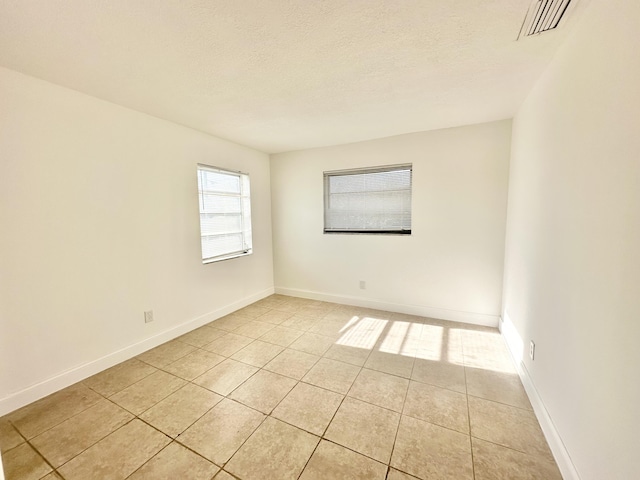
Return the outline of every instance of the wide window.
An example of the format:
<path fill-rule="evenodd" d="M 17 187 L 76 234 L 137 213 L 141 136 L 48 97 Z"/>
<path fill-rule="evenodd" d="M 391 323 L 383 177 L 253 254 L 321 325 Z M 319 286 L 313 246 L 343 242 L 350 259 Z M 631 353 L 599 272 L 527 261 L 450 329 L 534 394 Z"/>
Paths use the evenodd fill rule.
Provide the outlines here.
<path fill-rule="evenodd" d="M 411 234 L 411 201 L 412 165 L 396 165 L 392 166 L 350 170 L 324 172 L 324 221 L 324 233 L 396 234 Z"/>
<path fill-rule="evenodd" d="M 252 243 L 249 176 L 243 173 L 224 170 L 214 167 L 199 164 L 197 168 L 201 235 L 202 262 L 207 263 L 222 260 L 252 253 Z"/>

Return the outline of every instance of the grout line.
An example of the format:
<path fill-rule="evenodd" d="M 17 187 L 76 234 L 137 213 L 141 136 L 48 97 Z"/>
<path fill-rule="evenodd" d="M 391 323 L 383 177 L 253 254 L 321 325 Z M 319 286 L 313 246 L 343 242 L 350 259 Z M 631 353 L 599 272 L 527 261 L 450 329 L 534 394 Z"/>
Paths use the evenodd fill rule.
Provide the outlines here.
<path fill-rule="evenodd" d="M 463 366 L 464 379 L 466 400 L 467 408 L 468 426 L 469 430 L 469 442 L 471 458 L 472 475 L 474 479 L 476 478 L 475 469 L 475 458 L 474 458 L 471 425 L 471 418 L 469 396 L 467 384 L 467 375 L 466 366 Z M 465 355 L 464 339 L 461 338 L 461 346 L 463 361 L 464 363 Z M 462 336 L 464 337 L 464 333 Z"/>

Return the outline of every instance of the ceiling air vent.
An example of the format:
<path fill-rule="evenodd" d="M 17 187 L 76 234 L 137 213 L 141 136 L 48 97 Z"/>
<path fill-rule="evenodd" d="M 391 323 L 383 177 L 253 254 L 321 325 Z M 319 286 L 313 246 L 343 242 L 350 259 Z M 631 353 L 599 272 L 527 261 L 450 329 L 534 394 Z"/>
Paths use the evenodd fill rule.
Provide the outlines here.
<path fill-rule="evenodd" d="M 519 38 L 539 34 L 556 28 L 567 11 L 567 9 L 572 0 L 534 0 L 530 7 L 520 32 Z"/>

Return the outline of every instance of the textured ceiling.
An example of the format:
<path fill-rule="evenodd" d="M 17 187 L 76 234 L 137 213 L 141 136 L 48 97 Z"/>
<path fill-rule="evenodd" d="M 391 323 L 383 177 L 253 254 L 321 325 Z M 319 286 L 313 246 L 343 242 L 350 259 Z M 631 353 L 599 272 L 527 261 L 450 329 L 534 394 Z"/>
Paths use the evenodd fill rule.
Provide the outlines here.
<path fill-rule="evenodd" d="M 564 37 L 567 27 L 532 38 L 515 41 L 531 0 L 76 0 L 0 0 L 0 65 L 131 108 L 271 153 L 349 142 L 512 117 Z"/>

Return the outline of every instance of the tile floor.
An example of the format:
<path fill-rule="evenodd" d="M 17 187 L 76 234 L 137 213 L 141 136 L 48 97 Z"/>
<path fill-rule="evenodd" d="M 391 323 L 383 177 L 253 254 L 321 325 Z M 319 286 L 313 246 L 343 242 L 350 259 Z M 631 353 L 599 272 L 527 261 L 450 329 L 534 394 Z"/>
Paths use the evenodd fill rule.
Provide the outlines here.
<path fill-rule="evenodd" d="M 338 479 L 439 480 L 562 479 L 499 333 L 493 329 L 289 297 L 273 295 L 1 418 L 0 441 L 7 480 L 174 479 Z"/>

